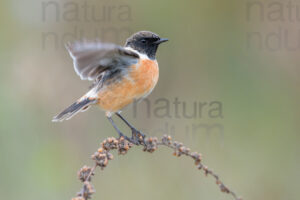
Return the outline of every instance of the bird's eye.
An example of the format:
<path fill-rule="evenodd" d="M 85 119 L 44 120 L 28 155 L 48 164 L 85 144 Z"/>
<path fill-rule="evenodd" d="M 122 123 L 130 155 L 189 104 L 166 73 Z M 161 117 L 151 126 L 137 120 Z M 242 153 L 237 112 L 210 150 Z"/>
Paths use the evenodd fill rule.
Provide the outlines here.
<path fill-rule="evenodd" d="M 146 39 L 142 39 L 141 42 L 141 43 L 145 44 L 146 43 Z"/>

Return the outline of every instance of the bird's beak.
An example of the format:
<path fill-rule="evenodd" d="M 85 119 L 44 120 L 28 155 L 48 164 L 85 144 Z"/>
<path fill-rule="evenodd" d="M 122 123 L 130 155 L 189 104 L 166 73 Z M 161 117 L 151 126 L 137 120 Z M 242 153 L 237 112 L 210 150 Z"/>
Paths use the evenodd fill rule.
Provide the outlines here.
<path fill-rule="evenodd" d="M 154 43 L 156 44 L 160 44 L 164 42 L 167 42 L 169 40 L 166 38 L 160 38 L 159 40 Z"/>

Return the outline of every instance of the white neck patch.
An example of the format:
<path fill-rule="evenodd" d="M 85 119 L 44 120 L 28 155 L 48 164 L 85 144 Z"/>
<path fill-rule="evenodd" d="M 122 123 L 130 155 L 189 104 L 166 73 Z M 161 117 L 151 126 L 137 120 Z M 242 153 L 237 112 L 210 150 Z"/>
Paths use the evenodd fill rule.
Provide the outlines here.
<path fill-rule="evenodd" d="M 125 47 L 125 49 L 132 51 L 138 54 L 141 59 L 151 59 L 145 54 L 141 53 L 136 50 L 132 49 L 134 48 L 129 47 Z"/>

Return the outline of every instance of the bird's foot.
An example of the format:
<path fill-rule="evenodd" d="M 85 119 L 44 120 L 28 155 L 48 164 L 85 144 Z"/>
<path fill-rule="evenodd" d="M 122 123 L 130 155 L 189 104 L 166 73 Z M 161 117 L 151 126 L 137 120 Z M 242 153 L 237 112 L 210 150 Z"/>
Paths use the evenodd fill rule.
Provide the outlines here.
<path fill-rule="evenodd" d="M 131 129 L 132 131 L 132 135 L 131 139 L 135 145 L 139 145 L 144 144 L 144 140 L 146 136 L 140 131 L 136 130 L 138 129 L 133 128 Z"/>

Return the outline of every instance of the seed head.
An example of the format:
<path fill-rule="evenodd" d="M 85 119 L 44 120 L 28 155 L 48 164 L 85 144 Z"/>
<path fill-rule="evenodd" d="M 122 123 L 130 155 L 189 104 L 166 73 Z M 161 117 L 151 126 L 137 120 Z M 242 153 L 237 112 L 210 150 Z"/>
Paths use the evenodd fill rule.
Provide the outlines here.
<path fill-rule="evenodd" d="M 92 167 L 84 166 L 78 171 L 78 176 L 79 180 L 81 180 L 83 182 L 87 181 L 91 181 L 91 177 L 92 175 L 93 177 L 94 173 L 91 174 L 91 176 L 89 176 L 91 172 L 92 169 L 90 168 Z M 89 178 L 88 179 L 88 180 L 85 179 Z"/>

